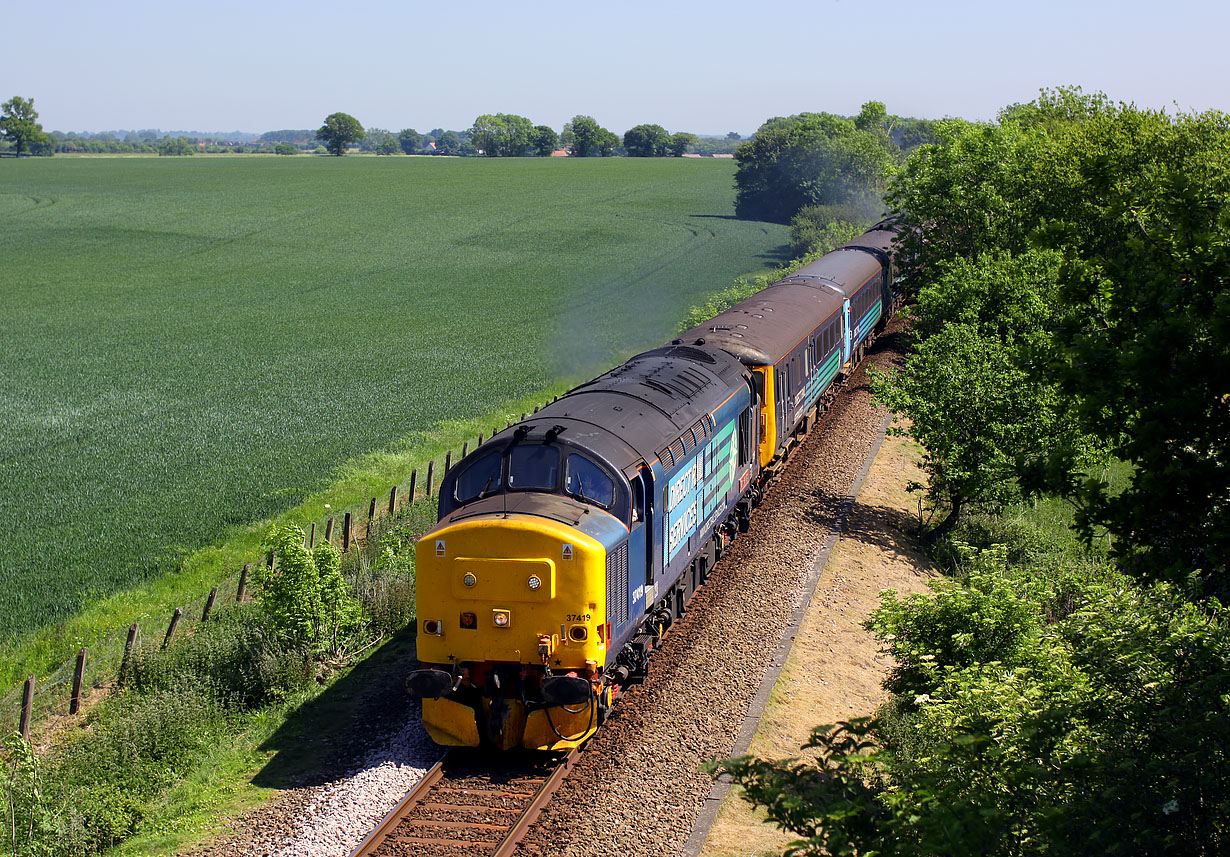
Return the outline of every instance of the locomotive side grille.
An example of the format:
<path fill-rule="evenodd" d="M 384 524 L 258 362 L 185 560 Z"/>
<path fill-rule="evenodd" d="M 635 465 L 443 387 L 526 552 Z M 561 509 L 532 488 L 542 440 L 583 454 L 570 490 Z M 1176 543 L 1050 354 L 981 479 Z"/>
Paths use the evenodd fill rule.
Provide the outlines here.
<path fill-rule="evenodd" d="M 676 462 L 677 462 L 683 459 L 686 453 L 684 442 L 682 439 L 678 439 L 671 444 L 670 449 Z"/>
<path fill-rule="evenodd" d="M 617 626 L 627 621 L 628 617 L 628 545 L 625 540 L 614 552 L 608 552 L 606 571 L 608 621 Z"/>
<path fill-rule="evenodd" d="M 675 466 L 676 460 L 672 450 L 668 447 L 659 452 L 659 459 L 664 465 L 667 470 L 671 469 Z"/>

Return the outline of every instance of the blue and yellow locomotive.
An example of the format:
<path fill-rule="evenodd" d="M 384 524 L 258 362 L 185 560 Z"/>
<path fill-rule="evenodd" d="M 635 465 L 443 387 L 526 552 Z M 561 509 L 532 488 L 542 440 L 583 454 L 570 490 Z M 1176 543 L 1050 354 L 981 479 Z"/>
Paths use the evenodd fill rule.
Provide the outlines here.
<path fill-rule="evenodd" d="M 892 306 L 891 227 L 881 226 L 661 348 L 644 353 L 560 398 L 530 418 L 497 434 L 458 463 L 441 481 L 439 522 L 416 546 L 419 668 L 406 679 L 408 692 L 423 700 L 423 721 L 432 739 L 442 745 L 559 750 L 574 747 L 594 734 L 620 689 L 645 674 L 651 654 L 730 541 L 747 526 L 762 476 L 787 456 L 793 438 L 823 406 L 843 368 L 848 371 Z"/>

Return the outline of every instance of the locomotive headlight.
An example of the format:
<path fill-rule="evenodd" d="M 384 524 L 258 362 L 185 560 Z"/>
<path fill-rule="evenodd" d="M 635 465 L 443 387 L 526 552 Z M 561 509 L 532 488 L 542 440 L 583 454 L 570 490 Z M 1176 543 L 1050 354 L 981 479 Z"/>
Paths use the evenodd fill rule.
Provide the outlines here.
<path fill-rule="evenodd" d="M 531 590 L 537 590 L 541 585 L 541 580 L 536 576 L 530 576 L 528 580 L 528 585 Z"/>
<path fill-rule="evenodd" d="M 476 576 L 472 573 L 466 573 L 463 578 L 463 582 L 465 586 L 469 587 L 473 587 L 476 583 Z"/>
<path fill-rule="evenodd" d="M 510 610 L 495 609 L 493 612 L 493 621 L 495 626 L 502 628 L 510 626 Z"/>

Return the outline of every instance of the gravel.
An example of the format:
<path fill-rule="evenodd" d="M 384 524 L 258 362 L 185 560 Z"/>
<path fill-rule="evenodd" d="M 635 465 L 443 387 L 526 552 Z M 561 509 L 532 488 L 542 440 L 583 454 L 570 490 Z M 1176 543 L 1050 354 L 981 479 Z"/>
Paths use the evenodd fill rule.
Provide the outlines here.
<path fill-rule="evenodd" d="M 596 854 L 645 855 L 675 854 L 683 845 L 713 783 L 699 768 L 707 761 L 727 757 L 796 604 L 814 560 L 874 442 L 885 412 L 871 401 L 864 370 L 860 369 L 766 495 L 753 520 L 751 530 L 730 549 L 654 658 L 648 679 L 620 702 L 522 844 L 521 853 L 586 857 Z M 191 857 L 329 857 L 349 854 L 441 755 L 422 730 L 417 705 L 399 729 L 367 744 L 371 747 L 348 772 L 323 785 L 286 791 L 277 801 L 253 811 L 238 822 L 239 833 L 220 837 Z M 899 322 L 893 321 L 864 364 L 883 366 L 900 361 Z"/>

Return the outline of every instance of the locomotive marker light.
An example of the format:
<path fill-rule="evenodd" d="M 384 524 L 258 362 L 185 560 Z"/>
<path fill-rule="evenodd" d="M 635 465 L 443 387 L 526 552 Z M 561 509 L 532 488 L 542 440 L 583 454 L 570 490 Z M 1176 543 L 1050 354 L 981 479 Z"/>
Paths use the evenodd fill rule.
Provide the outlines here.
<path fill-rule="evenodd" d="M 495 626 L 501 628 L 507 628 L 510 624 L 510 611 L 502 609 L 493 609 L 493 621 Z"/>
<path fill-rule="evenodd" d="M 463 580 L 464 585 L 468 587 L 473 587 L 476 583 L 476 578 L 474 574 L 469 572 L 464 575 Z"/>
<path fill-rule="evenodd" d="M 423 622 L 423 631 L 427 634 L 437 636 L 442 636 L 442 624 L 440 620 L 434 619 L 428 619 Z"/>
<path fill-rule="evenodd" d="M 538 590 L 541 585 L 541 580 L 536 576 L 530 576 L 528 580 L 528 585 L 531 590 Z"/>

